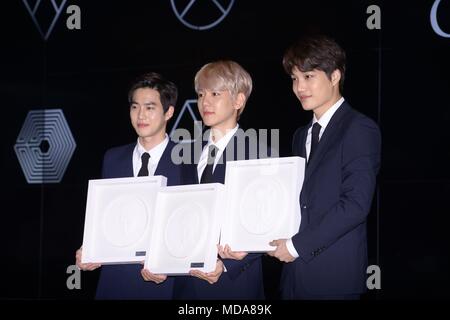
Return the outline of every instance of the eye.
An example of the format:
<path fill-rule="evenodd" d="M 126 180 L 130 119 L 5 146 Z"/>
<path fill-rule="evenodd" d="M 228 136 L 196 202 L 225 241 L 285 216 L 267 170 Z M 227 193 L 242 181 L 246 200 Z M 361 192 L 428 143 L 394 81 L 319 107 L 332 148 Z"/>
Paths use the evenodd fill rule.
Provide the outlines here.
<path fill-rule="evenodd" d="M 305 79 L 310 79 L 314 77 L 314 75 L 312 74 L 306 74 L 305 77 Z"/>
<path fill-rule="evenodd" d="M 197 94 L 198 98 L 201 98 L 205 95 L 201 92 L 200 92 Z"/>
<path fill-rule="evenodd" d="M 216 91 L 213 91 L 212 94 L 214 96 L 220 96 L 220 92 Z"/>
<path fill-rule="evenodd" d="M 295 76 L 291 75 L 291 79 L 292 81 L 296 81 L 297 79 Z"/>
<path fill-rule="evenodd" d="M 137 106 L 133 104 L 133 105 L 130 106 L 130 109 L 135 110 L 133 109 L 137 109 Z"/>
<path fill-rule="evenodd" d="M 155 107 L 153 106 L 147 106 L 147 108 L 145 109 L 150 110 L 155 110 Z"/>

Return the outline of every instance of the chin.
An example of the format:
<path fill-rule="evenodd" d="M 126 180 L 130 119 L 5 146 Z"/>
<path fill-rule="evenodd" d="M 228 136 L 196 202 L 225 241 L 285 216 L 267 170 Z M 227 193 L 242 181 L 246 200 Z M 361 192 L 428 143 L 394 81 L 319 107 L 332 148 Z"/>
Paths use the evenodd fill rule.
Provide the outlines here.
<path fill-rule="evenodd" d="M 207 121 L 203 120 L 204 125 L 210 127 L 214 125 L 215 123 L 211 121 Z"/>

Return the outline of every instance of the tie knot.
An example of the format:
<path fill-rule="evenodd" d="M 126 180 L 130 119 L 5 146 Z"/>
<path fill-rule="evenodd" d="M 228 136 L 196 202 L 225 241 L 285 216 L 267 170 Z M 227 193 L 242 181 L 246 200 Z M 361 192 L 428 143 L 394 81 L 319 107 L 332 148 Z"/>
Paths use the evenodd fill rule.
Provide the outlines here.
<path fill-rule="evenodd" d="M 312 130 L 313 132 L 318 134 L 319 132 L 320 134 L 321 125 L 317 122 L 315 122 L 312 128 Z"/>
<path fill-rule="evenodd" d="M 210 145 L 208 149 L 208 157 L 207 164 L 213 164 L 217 153 L 218 149 L 215 145 Z"/>
<path fill-rule="evenodd" d="M 141 159 L 143 164 L 147 165 L 150 157 L 150 154 L 146 152 L 145 152 L 141 155 Z"/>

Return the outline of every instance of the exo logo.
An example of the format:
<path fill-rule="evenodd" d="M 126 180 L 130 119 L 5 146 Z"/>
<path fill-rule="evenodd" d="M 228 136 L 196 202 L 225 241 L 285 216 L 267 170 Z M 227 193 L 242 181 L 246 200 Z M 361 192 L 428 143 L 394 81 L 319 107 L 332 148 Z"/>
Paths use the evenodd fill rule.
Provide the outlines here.
<path fill-rule="evenodd" d="M 180 113 L 176 120 L 170 133 L 170 138 L 174 141 L 178 143 L 191 143 L 196 141 L 200 136 L 200 140 L 202 136 L 202 130 L 203 126 L 202 126 L 200 121 L 198 121 L 192 108 L 192 104 L 197 104 L 197 99 L 190 99 L 185 101 Z M 194 130 L 193 139 L 189 139 L 181 140 L 180 138 L 183 134 L 187 132 L 187 130 L 182 128 L 178 128 L 181 120 L 183 116 L 186 111 L 188 111 L 194 123 Z"/>
<path fill-rule="evenodd" d="M 450 34 L 449 33 L 445 33 L 440 27 L 437 20 L 437 13 L 438 7 L 441 1 L 442 0 L 435 0 L 430 13 L 430 19 L 432 27 L 436 34 L 437 34 L 442 37 L 449 38 L 450 38 Z"/>
<path fill-rule="evenodd" d="M 22 0 L 26 8 L 43 39 L 46 41 L 49 37 L 66 4 L 67 0 L 58 1 L 52 0 L 35 0 L 34 2 L 29 0 Z M 66 21 L 66 25 L 69 30 L 81 29 L 81 9 L 76 5 L 71 5 L 67 8 L 66 13 L 71 14 Z M 45 2 L 48 6 L 40 6 L 41 2 Z M 54 12 L 48 12 L 50 6 Z M 47 16 L 52 16 L 48 21 Z"/>
<path fill-rule="evenodd" d="M 222 21 L 229 13 L 234 3 L 234 0 L 204 0 L 200 1 L 194 0 L 190 0 L 186 6 L 181 6 L 180 1 L 172 0 L 171 1 L 172 8 L 178 19 L 187 27 L 196 30 L 206 30 L 214 27 Z M 204 21 L 200 22 L 198 17 L 207 17 L 209 18 L 207 22 Z"/>
<path fill-rule="evenodd" d="M 29 184 L 50 183 L 59 183 L 62 179 L 76 146 L 75 142 L 63 113 L 61 109 L 31 110 L 27 116 L 17 139 L 14 149 L 27 181 Z"/>

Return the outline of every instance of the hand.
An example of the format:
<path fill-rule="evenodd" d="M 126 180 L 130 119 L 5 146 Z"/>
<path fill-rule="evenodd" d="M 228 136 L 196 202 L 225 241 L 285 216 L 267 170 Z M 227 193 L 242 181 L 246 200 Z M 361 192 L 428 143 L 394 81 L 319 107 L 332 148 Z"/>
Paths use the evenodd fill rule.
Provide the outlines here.
<path fill-rule="evenodd" d="M 222 246 L 218 245 L 218 251 L 221 258 L 226 259 L 242 260 L 248 254 L 247 252 L 237 251 L 232 251 L 230 247 L 227 245 L 225 245 L 224 249 Z"/>
<path fill-rule="evenodd" d="M 80 270 L 87 271 L 92 271 L 102 266 L 100 265 L 102 264 L 94 263 L 81 263 L 82 257 L 82 247 L 80 247 L 76 252 L 76 264 Z"/>
<path fill-rule="evenodd" d="M 217 282 L 223 272 L 224 268 L 223 263 L 222 261 L 218 259 L 217 261 L 215 270 L 213 272 L 205 273 L 198 270 L 192 270 L 190 271 L 190 275 L 197 277 L 206 281 L 212 284 Z"/>
<path fill-rule="evenodd" d="M 287 239 L 277 239 L 279 240 L 274 240 L 269 243 L 272 246 L 276 246 L 276 249 L 273 251 L 269 251 L 267 254 L 278 259 L 283 262 L 291 262 L 295 260 L 295 259 L 289 252 L 287 248 L 286 243 Z"/>
<path fill-rule="evenodd" d="M 167 279 L 167 275 L 159 274 L 155 274 L 151 273 L 148 269 L 143 268 L 142 270 L 141 268 L 141 274 L 144 280 L 147 281 L 151 281 L 157 283 L 155 284 L 159 284 L 163 282 Z"/>

